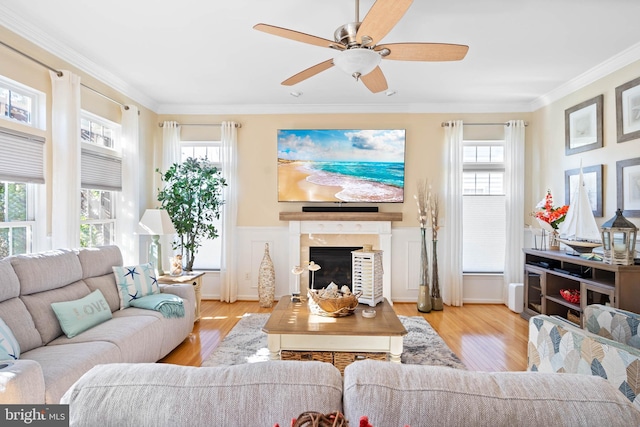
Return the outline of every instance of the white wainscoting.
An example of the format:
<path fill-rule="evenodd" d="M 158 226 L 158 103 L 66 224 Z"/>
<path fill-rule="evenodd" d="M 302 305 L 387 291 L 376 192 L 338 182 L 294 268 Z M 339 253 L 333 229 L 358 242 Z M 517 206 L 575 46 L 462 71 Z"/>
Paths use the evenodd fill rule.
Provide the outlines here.
<path fill-rule="evenodd" d="M 238 227 L 238 257 L 237 261 L 238 293 L 238 300 L 258 300 L 257 280 L 259 267 L 263 257 L 265 243 L 269 244 L 270 255 L 275 267 L 276 277 L 276 299 L 291 293 L 289 282 L 292 266 L 289 265 L 289 227 L 286 225 L 281 227 Z M 395 302 L 416 302 L 420 277 L 420 262 L 421 246 L 420 231 L 418 227 L 396 227 L 391 230 L 391 241 L 393 257 L 391 261 L 391 299 Z M 502 276 L 496 275 L 471 275 L 464 278 L 464 303 L 505 303 Z M 220 299 L 220 288 L 219 271 L 206 273 L 203 282 L 202 299 Z M 428 245 L 429 255 L 431 260 L 431 245 Z M 439 246 L 439 258 L 442 258 Z"/>

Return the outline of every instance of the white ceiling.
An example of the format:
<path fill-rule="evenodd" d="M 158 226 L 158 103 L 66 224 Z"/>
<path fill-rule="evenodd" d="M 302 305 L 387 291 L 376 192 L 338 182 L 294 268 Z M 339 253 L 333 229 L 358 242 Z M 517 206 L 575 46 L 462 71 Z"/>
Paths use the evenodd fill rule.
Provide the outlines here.
<path fill-rule="evenodd" d="M 213 0 L 205 1 L 111 0 L 98 3 L 84 0 L 0 0 L 0 24 L 100 79 L 158 113 L 245 113 L 327 111 L 471 112 L 530 111 L 620 67 L 640 59 L 640 34 L 638 30 L 639 0 L 416 0 L 383 42 L 437 42 L 466 44 L 471 47 L 463 62 L 407 62 L 384 60 L 381 65 L 394 96 L 370 93 L 363 85 L 334 67 L 291 88 L 279 82 L 304 69 L 330 58 L 335 51 L 286 39 L 253 30 L 253 25 L 262 22 L 333 40 L 334 29 L 355 19 L 355 0 Z M 375 0 L 361 0 L 361 20 Z M 292 90 L 304 93 L 298 99 L 289 95 Z"/>

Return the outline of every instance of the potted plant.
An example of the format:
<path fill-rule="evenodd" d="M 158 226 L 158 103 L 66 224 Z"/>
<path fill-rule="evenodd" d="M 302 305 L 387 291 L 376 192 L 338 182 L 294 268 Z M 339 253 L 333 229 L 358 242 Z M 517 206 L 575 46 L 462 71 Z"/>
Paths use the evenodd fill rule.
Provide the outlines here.
<path fill-rule="evenodd" d="M 195 255 L 203 239 L 213 239 L 219 236 L 218 231 L 212 222 L 220 217 L 221 207 L 224 203 L 222 199 L 222 190 L 227 184 L 220 171 L 206 159 L 187 158 L 183 163 L 175 163 L 164 173 L 156 169 L 165 185 L 158 193 L 158 199 L 171 218 L 178 235 L 178 240 L 173 242 L 173 249 L 180 249 L 180 253 L 186 258 L 185 271 L 192 271 Z"/>

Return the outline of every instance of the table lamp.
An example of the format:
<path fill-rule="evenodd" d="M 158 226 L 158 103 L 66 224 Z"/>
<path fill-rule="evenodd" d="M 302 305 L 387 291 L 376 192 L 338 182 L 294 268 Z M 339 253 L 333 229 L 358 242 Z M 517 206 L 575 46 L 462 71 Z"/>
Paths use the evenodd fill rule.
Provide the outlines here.
<path fill-rule="evenodd" d="M 160 209 L 147 209 L 143 215 L 139 223 L 140 234 L 151 235 L 152 242 L 149 246 L 148 258 L 148 262 L 152 263 L 156 269 L 156 275 L 164 275 L 162 268 L 162 258 L 161 245 L 159 242 L 160 235 L 175 234 L 176 230 L 166 210 Z"/>

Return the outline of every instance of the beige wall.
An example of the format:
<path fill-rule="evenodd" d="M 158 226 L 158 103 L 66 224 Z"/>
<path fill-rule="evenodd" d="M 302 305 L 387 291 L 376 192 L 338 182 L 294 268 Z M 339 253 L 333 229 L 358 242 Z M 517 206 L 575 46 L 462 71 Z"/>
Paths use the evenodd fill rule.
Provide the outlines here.
<path fill-rule="evenodd" d="M 403 212 L 403 221 L 393 226 L 417 226 L 415 199 L 417 181 L 428 177 L 435 191 L 442 193 L 445 172 L 443 144 L 444 132 L 441 123 L 448 120 L 461 119 L 467 122 L 504 122 L 511 119 L 531 120 L 531 113 L 476 114 L 413 114 L 275 114 L 224 116 L 183 116 L 161 115 L 158 120 L 175 120 L 180 123 L 218 123 L 224 120 L 233 120 L 243 125 L 238 131 L 239 184 L 239 199 L 238 226 L 284 226 L 278 219 L 279 211 L 300 211 L 303 203 L 277 203 L 277 129 L 320 129 L 324 128 L 345 129 L 388 129 L 398 128 L 406 130 L 405 171 L 405 202 L 401 204 L 379 204 L 380 211 Z M 470 138 L 502 138 L 503 126 L 477 126 L 465 128 L 465 135 Z M 210 132 L 211 138 L 219 135 L 218 127 L 203 131 L 204 127 L 198 127 L 198 132 Z M 183 132 L 194 133 L 194 127 L 184 127 Z M 201 133 L 196 137 L 192 133 L 189 137 L 206 139 Z"/>
<path fill-rule="evenodd" d="M 617 144 L 616 123 L 615 88 L 640 76 L 640 60 L 603 78 L 535 112 L 532 117 L 532 144 L 527 145 L 526 163 L 528 174 L 527 180 L 528 184 L 526 211 L 531 212 L 536 203 L 544 197 L 546 189 L 551 190 L 558 205 L 564 203 L 565 192 L 564 183 L 564 171 L 580 167 L 580 161 L 584 167 L 603 164 L 603 218 L 596 218 L 599 225 L 613 216 L 618 206 L 616 191 L 616 161 L 640 157 L 640 140 L 633 140 Z M 603 119 L 603 147 L 601 148 L 567 156 L 565 152 L 564 115 L 565 110 L 601 94 L 604 94 Z M 640 225 L 640 219 L 628 218 L 637 225 Z"/>

